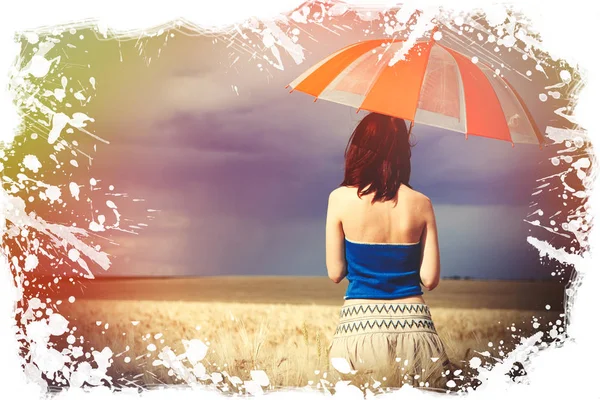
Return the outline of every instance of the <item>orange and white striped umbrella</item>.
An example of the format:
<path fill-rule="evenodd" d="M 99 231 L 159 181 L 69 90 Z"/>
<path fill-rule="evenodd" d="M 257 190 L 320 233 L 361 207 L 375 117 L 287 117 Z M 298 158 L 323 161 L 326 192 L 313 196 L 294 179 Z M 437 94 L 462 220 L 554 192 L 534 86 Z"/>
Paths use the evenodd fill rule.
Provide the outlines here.
<path fill-rule="evenodd" d="M 394 116 L 419 124 L 429 125 L 469 135 L 475 135 L 507 141 L 513 144 L 518 143 L 543 144 L 544 139 L 522 99 L 510 84 L 489 67 L 432 40 L 417 42 L 406 54 L 404 59 L 393 63 L 393 58 L 406 42 L 394 40 L 369 40 L 348 46 L 331 55 L 309 69 L 288 85 L 294 91 L 300 91 L 322 99 L 368 111 Z"/>

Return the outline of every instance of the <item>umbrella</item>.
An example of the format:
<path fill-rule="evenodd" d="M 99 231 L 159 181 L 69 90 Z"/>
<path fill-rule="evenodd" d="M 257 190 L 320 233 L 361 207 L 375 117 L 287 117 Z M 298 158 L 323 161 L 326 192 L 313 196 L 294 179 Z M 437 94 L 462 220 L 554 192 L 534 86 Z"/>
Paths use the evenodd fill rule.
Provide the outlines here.
<path fill-rule="evenodd" d="M 316 101 L 321 99 L 357 108 L 357 112 L 361 110 L 371 111 L 404 119 L 411 122 L 411 130 L 414 123 L 432 126 L 469 135 L 474 135 L 516 143 L 543 144 L 544 138 L 521 97 L 511 85 L 493 69 L 433 40 L 433 33 L 430 41 L 419 41 L 406 52 L 404 59 L 396 61 L 394 55 L 406 45 L 406 41 L 385 39 L 371 40 L 355 43 L 332 54 L 306 71 L 286 87 L 314 96 Z"/>

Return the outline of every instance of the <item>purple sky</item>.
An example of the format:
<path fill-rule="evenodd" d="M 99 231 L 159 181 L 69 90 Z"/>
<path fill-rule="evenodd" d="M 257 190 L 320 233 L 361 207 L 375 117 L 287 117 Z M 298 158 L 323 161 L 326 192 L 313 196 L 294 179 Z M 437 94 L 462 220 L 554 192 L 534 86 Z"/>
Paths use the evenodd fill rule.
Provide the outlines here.
<path fill-rule="evenodd" d="M 213 38 L 177 35 L 147 67 L 132 41 L 121 43 L 122 63 L 116 41 L 98 42 L 105 56 L 92 65 L 98 86 L 97 97 L 89 107 L 95 118 L 95 133 L 111 141 L 111 145 L 100 145 L 91 170 L 93 176 L 115 185 L 117 191 L 126 192 L 132 198 L 145 198 L 145 208 L 162 210 L 140 235 L 117 235 L 118 247 L 110 246 L 105 249 L 115 256 L 110 275 L 187 275 L 242 274 L 325 275 L 324 252 L 324 228 L 327 197 L 342 179 L 343 152 L 350 133 L 363 115 L 348 107 L 320 101 L 300 93 L 289 94 L 283 87 L 311 65 L 338 48 L 361 37 L 322 35 L 324 39 L 306 48 L 306 61 L 297 67 L 289 57 L 285 57 L 286 70 L 261 71 L 244 54 L 234 67 L 225 40 L 212 44 Z M 413 129 L 418 143 L 413 150 L 412 186 L 432 199 L 438 218 L 443 276 L 513 279 L 550 276 L 550 267 L 542 265 L 535 250 L 525 240 L 534 227 L 523 221 L 536 208 L 529 207 L 537 179 L 559 171 L 548 162 L 557 150 L 527 145 L 512 147 L 509 143 L 475 137 L 465 141 L 463 135 L 418 125 Z M 548 124 L 559 125 L 553 104 L 539 102 L 537 95 L 557 80 L 549 79 L 514 54 L 506 62 L 533 70 L 533 83 L 513 73 L 505 74 L 530 106 L 542 132 Z M 147 213 L 127 216 L 139 223 Z M 236 84 L 239 95 L 231 88 Z"/>

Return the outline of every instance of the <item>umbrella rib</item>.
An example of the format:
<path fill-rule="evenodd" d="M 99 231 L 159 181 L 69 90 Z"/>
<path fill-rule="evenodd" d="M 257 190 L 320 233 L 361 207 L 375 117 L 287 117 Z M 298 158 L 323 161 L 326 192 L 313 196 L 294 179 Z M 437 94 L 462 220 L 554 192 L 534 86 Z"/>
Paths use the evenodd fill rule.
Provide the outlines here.
<path fill-rule="evenodd" d="M 362 108 L 362 106 L 376 82 L 377 78 L 380 74 L 383 69 L 390 61 L 383 62 L 384 57 L 383 57 L 392 46 L 391 44 L 387 46 L 382 54 L 382 58 L 377 62 L 382 62 L 380 68 L 379 67 L 374 75 L 374 77 L 371 81 L 368 88 L 365 92 L 365 96 L 361 105 L 357 110 L 357 114 Z M 396 33 L 392 38 L 392 43 L 403 43 L 403 41 L 396 41 Z M 419 87 L 421 87 L 425 73 L 424 72 L 422 77 L 420 83 Z M 410 121 L 414 122 L 415 116 L 414 114 L 410 120 Z M 416 100 L 418 101 L 420 93 Z M 393 53 L 389 58 L 393 57 Z M 432 48 L 429 46 L 429 50 Z M 425 70 L 426 70 L 427 66 L 426 65 Z"/>
<path fill-rule="evenodd" d="M 537 126 L 533 117 L 526 106 L 526 105 L 516 90 L 512 86 L 508 81 L 501 77 L 499 77 L 507 86 L 512 93 L 513 93 L 524 112 L 531 125 L 538 140 L 541 149 L 544 142 L 544 137 L 541 132 Z"/>
<path fill-rule="evenodd" d="M 382 71 L 386 64 L 383 60 L 385 54 L 390 46 L 386 48 L 382 54 L 382 58 L 377 62 L 381 62 L 381 64 L 373 75 L 373 77 L 369 83 L 369 85 L 365 92 L 364 97 L 361 103 L 358 108 L 357 107 L 356 114 L 360 112 L 365 101 L 371 91 Z"/>
<path fill-rule="evenodd" d="M 357 109 L 356 113 L 360 112 L 365 101 L 368 96 L 381 72 L 385 66 L 387 62 L 383 62 L 384 57 L 390 48 L 391 48 L 392 44 L 391 44 L 385 48 L 383 52 L 380 60 L 377 61 L 382 63 L 381 64 L 374 74 L 370 82 L 368 87 L 365 91 L 364 97 L 360 105 Z M 397 36 L 395 32 L 392 38 L 392 43 L 396 43 L 395 40 Z"/>
<path fill-rule="evenodd" d="M 514 95 L 530 123 L 538 141 L 541 149 L 544 139 L 543 141 L 543 136 L 539 130 L 524 101 L 520 97 L 517 91 L 509 84 L 507 80 L 497 74 L 498 78 L 505 83 L 510 90 Z M 482 66 L 483 65 L 491 71 L 494 71 L 487 63 L 481 62 Z M 499 100 L 498 95 L 494 89 L 494 93 L 499 102 L 502 109 L 503 110 L 502 104 Z M 511 136 L 511 143 L 514 148 L 515 143 L 512 139 L 512 133 Z M 459 53 L 464 57 L 468 57 L 463 54 Z M 489 83 L 490 78 L 486 77 Z M 514 70 L 513 67 L 509 69 Z M 509 128 L 509 135 L 510 133 L 510 126 Z"/>
<path fill-rule="evenodd" d="M 508 122 L 504 113 L 504 109 L 498 95 L 493 87 L 492 83 L 485 73 L 481 68 L 477 67 L 480 70 L 488 84 L 490 85 L 492 92 L 501 110 L 504 122 L 508 131 L 508 135 L 510 139 L 509 141 L 514 148 L 514 144 L 515 146 L 512 136 Z M 452 52 L 456 53 L 459 57 L 463 57 L 467 60 L 470 60 L 467 56 L 455 50 L 452 50 L 451 54 L 456 60 L 456 56 Z M 506 141 L 508 141 L 504 139 L 497 138 L 495 139 Z M 488 68 L 490 68 L 484 63 L 481 64 Z M 459 71 L 460 73 L 460 66 Z M 465 97 L 466 99 L 466 92 Z M 458 61 L 457 64 L 458 67 Z M 466 108 L 466 103 L 465 106 Z"/>
<path fill-rule="evenodd" d="M 417 108 L 421 95 L 424 79 L 425 81 L 425 76 L 431 60 L 431 51 L 432 47 L 436 44 L 433 41 L 433 35 L 431 40 L 427 43 L 428 48 L 427 49 L 428 53 L 427 54 L 427 61 L 424 68 L 423 69 L 423 73 L 419 82 L 419 92 L 416 99 L 417 103 L 415 107 L 415 113 L 412 118 L 411 120 L 413 123 L 416 116 L 416 112 Z"/>
<path fill-rule="evenodd" d="M 508 81 L 498 74 L 495 75 L 503 82 L 513 95 L 514 95 L 526 116 L 531 126 L 538 141 L 541 150 L 544 138 L 536 124 L 525 103 L 520 96 L 516 90 Z M 491 71 L 493 71 L 491 67 L 484 62 L 481 63 Z M 509 128 L 509 134 L 510 132 L 510 126 Z M 514 141 L 513 143 L 512 143 L 514 148 Z M 488 77 L 488 81 L 490 80 Z M 512 140 L 512 134 L 511 137 Z"/>
<path fill-rule="evenodd" d="M 426 77 L 421 84 L 421 90 L 417 104 L 419 104 L 420 96 L 423 91 L 423 87 L 435 86 L 430 83 L 428 78 L 430 69 L 431 68 L 431 72 L 444 71 L 451 65 L 455 68 L 455 72 L 457 81 L 457 92 L 459 108 L 458 113 L 460 114 L 455 118 L 458 122 L 458 126 L 453 128 L 445 127 L 445 129 L 458 132 L 465 135 L 465 140 L 468 139 L 466 111 L 464 101 L 464 89 L 462 83 L 462 79 L 457 62 L 444 46 L 438 44 L 440 50 L 444 52 L 453 61 L 440 60 L 441 65 L 437 67 L 429 67 L 429 59 L 425 72 Z M 441 99 L 446 98 L 445 94 L 447 90 L 447 86 L 443 85 L 443 92 Z M 443 101 L 438 98 L 434 99 L 436 105 L 443 104 Z M 448 115 L 441 112 L 430 111 L 438 114 L 452 117 L 452 115 Z M 430 51 L 430 60 L 431 58 L 431 51 L 433 51 L 433 45 Z"/>

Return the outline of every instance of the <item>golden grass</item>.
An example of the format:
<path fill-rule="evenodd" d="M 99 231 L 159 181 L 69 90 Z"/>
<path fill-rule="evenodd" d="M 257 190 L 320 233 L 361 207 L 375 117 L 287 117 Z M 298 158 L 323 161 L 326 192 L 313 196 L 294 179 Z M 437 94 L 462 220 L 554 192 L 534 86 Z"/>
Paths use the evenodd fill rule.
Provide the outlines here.
<path fill-rule="evenodd" d="M 185 351 L 181 340 L 199 339 L 208 343 L 208 352 L 203 362 L 208 373 L 224 371 L 243 380 L 250 380 L 250 370 L 265 370 L 273 387 L 303 386 L 317 383 L 325 371 L 330 371 L 328 381 L 334 382 L 326 353 L 338 320 L 339 306 L 325 305 L 309 305 L 218 303 L 185 301 L 79 300 L 66 306 L 61 311 L 96 350 L 109 346 L 115 354 L 112 372 L 114 383 L 124 383 L 118 378 L 125 377 L 147 385 L 178 382 L 164 366 L 151 366 L 162 348 L 168 346 L 178 355 Z M 493 309 L 460 309 L 436 307 L 432 309 L 433 321 L 452 361 L 459 364 L 469 350 L 488 351 L 496 355 L 503 350 L 496 347 L 501 340 L 508 346 L 504 351 L 510 350 L 511 336 L 521 329 L 526 333 L 531 330 L 532 315 L 548 320 L 557 317 L 557 313 Z M 152 342 L 158 350 L 151 351 L 147 348 Z M 516 331 L 507 330 L 514 322 Z M 494 349 L 488 347 L 488 342 L 494 343 Z M 130 357 L 131 363 L 124 362 L 125 357 Z M 131 321 L 140 321 L 135 326 Z"/>

